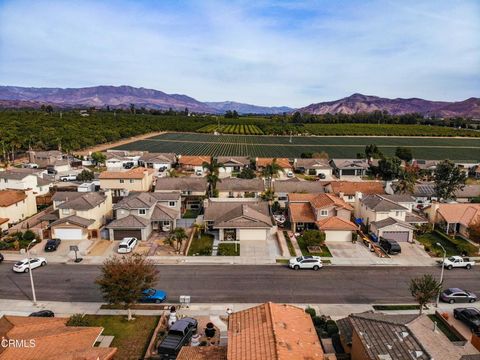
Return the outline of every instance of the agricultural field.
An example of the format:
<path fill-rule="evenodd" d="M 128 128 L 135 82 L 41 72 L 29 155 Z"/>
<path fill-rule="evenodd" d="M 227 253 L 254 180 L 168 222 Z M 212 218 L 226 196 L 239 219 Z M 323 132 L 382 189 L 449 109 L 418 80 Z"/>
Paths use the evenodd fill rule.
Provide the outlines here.
<path fill-rule="evenodd" d="M 120 146 L 114 149 L 147 151 L 154 152 L 173 152 L 178 154 L 191 155 L 276 157 L 287 157 L 291 158 L 300 157 L 301 153 L 326 151 L 331 158 L 355 158 L 357 153 L 363 153 L 366 145 L 375 143 L 385 155 L 393 155 L 397 146 L 403 146 L 412 148 L 414 157 L 420 159 L 480 160 L 480 138 L 468 138 L 398 137 L 352 136 L 291 136 L 274 136 L 258 135 L 254 136 L 219 134 L 221 135 L 193 133 L 167 133 L 161 135 Z"/>
<path fill-rule="evenodd" d="M 212 133 L 216 132 L 224 134 L 230 134 L 251 135 L 263 135 L 263 132 L 258 126 L 249 124 L 239 124 L 221 125 L 219 126 L 214 124 L 210 124 L 203 127 L 197 130 L 198 132 L 203 133 Z"/>

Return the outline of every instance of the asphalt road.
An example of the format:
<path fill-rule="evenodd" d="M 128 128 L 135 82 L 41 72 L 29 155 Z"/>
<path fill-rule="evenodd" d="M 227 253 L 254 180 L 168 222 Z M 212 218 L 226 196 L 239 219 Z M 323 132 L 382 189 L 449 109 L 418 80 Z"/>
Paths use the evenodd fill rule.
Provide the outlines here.
<path fill-rule="evenodd" d="M 166 290 L 170 301 L 178 301 L 179 295 L 190 295 L 193 303 L 253 303 L 269 301 L 292 303 L 398 303 L 413 302 L 408 290 L 409 279 L 428 272 L 440 277 L 440 268 L 430 267 L 340 267 L 329 266 L 318 271 L 305 270 L 295 271 L 279 265 L 263 266 L 201 265 L 199 266 L 178 265 L 174 266 L 158 266 L 159 274 L 158 288 Z M 98 266 L 49 264 L 45 267 L 33 271 L 38 301 L 61 301 L 98 302 L 103 300 L 94 280 L 100 273 Z M 4 262 L 0 267 L 0 298 L 26 300 L 32 296 L 28 274 L 18 274 L 11 271 L 12 263 Z M 445 272 L 445 287 L 459 287 L 473 291 L 480 295 L 480 266 L 470 270 L 458 269 Z"/>

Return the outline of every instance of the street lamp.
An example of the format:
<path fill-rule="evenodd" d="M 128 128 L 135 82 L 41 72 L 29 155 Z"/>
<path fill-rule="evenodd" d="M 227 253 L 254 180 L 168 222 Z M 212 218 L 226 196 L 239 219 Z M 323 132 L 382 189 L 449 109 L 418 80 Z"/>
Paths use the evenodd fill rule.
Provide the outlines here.
<path fill-rule="evenodd" d="M 443 284 L 443 280 L 445 263 L 446 251 L 444 247 L 438 242 L 437 241 L 436 245 L 442 248 L 443 252 L 443 257 L 441 269 L 440 283 L 441 285 Z M 436 307 L 438 308 L 440 293 L 441 292 L 438 292 L 436 300 Z"/>
<path fill-rule="evenodd" d="M 27 253 L 28 263 L 29 273 L 32 291 L 33 299 L 33 305 L 37 305 L 33 278 L 31 264 L 31 259 L 29 253 L 30 246 L 36 242 L 36 239 L 33 239 L 29 244 L 27 247 L 26 251 Z"/>

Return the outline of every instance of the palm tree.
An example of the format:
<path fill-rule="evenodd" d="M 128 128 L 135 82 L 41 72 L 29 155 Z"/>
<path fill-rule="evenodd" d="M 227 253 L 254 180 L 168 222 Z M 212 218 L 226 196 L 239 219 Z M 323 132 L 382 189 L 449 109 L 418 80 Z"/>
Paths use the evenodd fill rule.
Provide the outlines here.
<path fill-rule="evenodd" d="M 265 167 L 262 171 L 262 175 L 266 178 L 268 186 L 268 189 L 271 190 L 272 180 L 272 178 L 277 177 L 279 172 L 283 171 L 283 169 L 277 162 L 276 158 L 274 158 L 271 163 L 266 166 Z"/>
<path fill-rule="evenodd" d="M 185 231 L 185 229 L 181 228 L 174 228 L 170 233 L 167 238 L 166 237 L 165 243 L 173 247 L 176 252 L 180 252 L 183 243 L 188 237 Z"/>
<path fill-rule="evenodd" d="M 210 163 L 206 162 L 202 163 L 202 167 L 207 170 L 207 181 L 209 185 L 209 193 L 210 197 L 214 197 L 216 192 L 216 187 L 217 183 L 221 181 L 219 177 L 219 169 L 224 167 L 223 163 L 218 163 L 216 159 L 212 157 L 211 156 Z"/>
<path fill-rule="evenodd" d="M 419 314 L 422 314 L 423 307 L 438 296 L 438 294 L 441 290 L 442 284 L 435 280 L 433 276 L 429 274 L 426 274 L 421 277 L 417 278 L 412 278 L 409 287 L 411 294 L 420 306 Z"/>
<path fill-rule="evenodd" d="M 416 178 L 414 173 L 409 171 L 402 171 L 397 182 L 395 183 L 394 188 L 395 193 L 399 193 L 403 194 L 408 193 L 413 193 L 415 188 Z"/>

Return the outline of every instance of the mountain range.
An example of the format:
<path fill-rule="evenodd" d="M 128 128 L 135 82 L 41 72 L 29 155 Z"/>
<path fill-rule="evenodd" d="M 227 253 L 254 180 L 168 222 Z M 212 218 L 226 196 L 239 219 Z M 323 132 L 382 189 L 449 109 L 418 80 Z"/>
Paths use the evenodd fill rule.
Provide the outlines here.
<path fill-rule="evenodd" d="M 7 86 L 0 86 L 0 108 L 23 108 L 27 107 L 38 108 L 42 105 L 50 105 L 61 108 L 90 107 L 102 108 L 108 106 L 112 108 L 128 108 L 132 103 L 137 108 L 142 108 L 166 110 L 170 108 L 177 110 L 183 110 L 187 108 L 192 112 L 218 114 L 222 114 L 229 110 L 235 110 L 241 114 L 273 114 L 290 113 L 297 110 L 302 113 L 318 114 L 337 113 L 352 114 L 362 112 L 385 111 L 391 114 L 419 113 L 423 115 L 433 115 L 445 117 L 453 117 L 458 116 L 480 118 L 480 98 L 470 98 L 459 102 L 432 101 L 416 98 L 405 99 L 401 98 L 391 99 L 368 95 L 356 94 L 334 101 L 316 103 L 298 109 L 294 109 L 286 106 L 268 107 L 248 104 L 231 101 L 217 102 L 202 102 L 186 95 L 178 94 L 169 94 L 157 90 L 127 86 L 102 86 L 79 88 L 42 88 Z"/>

